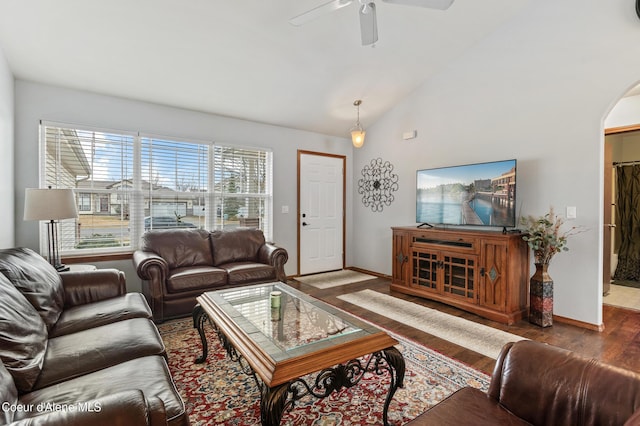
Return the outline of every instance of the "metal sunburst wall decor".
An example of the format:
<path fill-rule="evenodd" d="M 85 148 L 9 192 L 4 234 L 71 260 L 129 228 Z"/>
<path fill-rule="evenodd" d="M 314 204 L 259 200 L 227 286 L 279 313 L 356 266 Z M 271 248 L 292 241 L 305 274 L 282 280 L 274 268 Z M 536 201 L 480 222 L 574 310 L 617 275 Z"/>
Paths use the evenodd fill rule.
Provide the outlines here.
<path fill-rule="evenodd" d="M 382 212 L 384 205 L 390 206 L 394 199 L 393 192 L 398 191 L 398 175 L 393 173 L 394 166 L 388 161 L 378 158 L 371 160 L 370 165 L 365 165 L 361 171 L 362 177 L 358 182 L 359 187 L 358 192 L 362 197 L 362 202 L 367 207 L 371 207 L 372 212 Z"/>

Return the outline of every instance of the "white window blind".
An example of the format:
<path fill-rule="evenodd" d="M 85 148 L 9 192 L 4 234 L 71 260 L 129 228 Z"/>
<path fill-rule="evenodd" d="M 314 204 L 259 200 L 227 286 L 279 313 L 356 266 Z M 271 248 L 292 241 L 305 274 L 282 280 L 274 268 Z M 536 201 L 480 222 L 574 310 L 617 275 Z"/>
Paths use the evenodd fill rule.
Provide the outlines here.
<path fill-rule="evenodd" d="M 208 158 L 209 144 L 200 144 L 174 141 L 143 137 L 141 151 L 142 187 L 145 215 L 144 230 L 167 227 L 171 226 L 193 228 L 209 228 L 205 222 L 206 200 L 206 195 L 208 191 Z"/>
<path fill-rule="evenodd" d="M 106 252 L 129 251 L 137 248 L 140 235 L 149 229 L 186 228 L 219 229 L 241 226 L 260 227 L 267 239 L 271 240 L 272 192 L 271 184 L 272 160 L 271 151 L 177 140 L 120 132 L 90 129 L 43 122 L 41 126 L 41 151 L 43 155 L 40 187 L 71 188 L 75 189 L 79 218 L 60 222 L 60 249 L 62 254 L 80 254 L 84 252 Z M 46 243 L 46 234 L 41 233 L 41 241 Z"/>
<path fill-rule="evenodd" d="M 129 222 L 129 205 L 133 164 L 133 152 L 134 136 L 130 134 L 115 133 L 94 130 L 55 126 L 43 124 L 41 128 L 41 140 L 44 144 L 44 173 L 41 177 L 42 187 L 63 188 L 73 188 L 76 196 L 79 218 L 61 221 L 59 228 L 61 253 L 79 250 L 93 251 L 107 248 L 111 250 L 129 250 L 131 245 Z M 46 241 L 46 236 L 41 236 L 41 242 Z"/>
<path fill-rule="evenodd" d="M 266 237 L 271 235 L 272 200 L 271 169 L 272 161 L 270 152 L 225 146 L 213 146 L 213 158 L 215 175 L 213 192 L 215 196 L 216 212 L 215 228 L 223 228 L 225 223 L 231 218 L 238 221 L 241 226 L 257 227 L 263 230 Z"/>

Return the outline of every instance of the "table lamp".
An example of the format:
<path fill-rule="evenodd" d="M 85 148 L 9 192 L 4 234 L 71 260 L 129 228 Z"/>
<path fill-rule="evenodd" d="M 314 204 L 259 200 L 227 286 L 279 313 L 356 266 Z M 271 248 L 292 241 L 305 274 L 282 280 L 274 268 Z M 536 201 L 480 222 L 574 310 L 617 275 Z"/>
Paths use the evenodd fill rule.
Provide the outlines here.
<path fill-rule="evenodd" d="M 26 188 L 25 195 L 24 220 L 47 220 L 48 234 L 48 259 L 50 264 L 59 271 L 69 270 L 70 269 L 61 263 L 59 255 L 58 221 L 62 219 L 76 218 L 78 216 L 75 197 L 72 189 L 52 189 L 44 189 Z"/>

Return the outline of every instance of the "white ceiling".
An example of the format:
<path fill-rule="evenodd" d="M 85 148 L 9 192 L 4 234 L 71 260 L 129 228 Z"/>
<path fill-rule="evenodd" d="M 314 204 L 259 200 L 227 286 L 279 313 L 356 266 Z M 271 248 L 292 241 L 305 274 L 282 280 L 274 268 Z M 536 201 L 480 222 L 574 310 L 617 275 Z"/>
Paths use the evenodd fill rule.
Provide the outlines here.
<path fill-rule="evenodd" d="M 375 47 L 362 47 L 360 43 L 357 2 L 299 27 L 291 26 L 287 20 L 327 0 L 0 0 L 0 44 L 16 78 L 284 126 L 345 137 L 355 121 L 354 99 L 362 99 L 361 120 L 365 128 L 447 64 L 526 6 L 533 0 L 457 0 L 446 12 L 377 2 L 379 40 Z"/>

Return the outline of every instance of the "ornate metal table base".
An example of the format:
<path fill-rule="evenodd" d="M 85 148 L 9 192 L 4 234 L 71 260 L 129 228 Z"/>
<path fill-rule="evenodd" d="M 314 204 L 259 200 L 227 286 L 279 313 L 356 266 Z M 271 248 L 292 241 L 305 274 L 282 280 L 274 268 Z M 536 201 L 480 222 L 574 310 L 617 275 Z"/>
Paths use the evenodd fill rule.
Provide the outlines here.
<path fill-rule="evenodd" d="M 383 410 L 383 418 L 384 426 L 388 425 L 388 408 L 397 388 L 402 387 L 405 370 L 405 365 L 403 357 L 395 347 L 391 347 L 370 355 L 363 360 L 357 359 L 320 371 L 317 375 L 313 384 L 309 384 L 303 377 L 272 388 L 264 385 L 261 386 L 261 421 L 263 425 L 279 425 L 282 416 L 286 410 L 290 410 L 295 406 L 295 402 L 308 395 L 321 399 L 328 396 L 335 391 L 339 391 L 344 387 L 349 388 L 359 383 L 367 372 L 372 372 L 381 375 L 388 371 L 391 377 L 389 391 L 386 398 Z"/>
<path fill-rule="evenodd" d="M 205 334 L 204 329 L 204 325 L 208 320 L 208 316 L 205 311 L 200 304 L 196 304 L 192 312 L 193 324 L 194 328 L 196 328 L 199 334 L 201 340 L 203 352 L 201 356 L 200 356 L 195 359 L 195 363 L 204 363 L 207 357 L 208 353 L 208 345 Z"/>
<path fill-rule="evenodd" d="M 246 363 L 243 367 L 244 371 L 253 376 L 261 391 L 261 400 L 260 405 L 262 425 L 279 425 L 285 410 L 290 410 L 294 408 L 295 402 L 308 395 L 321 399 L 329 396 L 332 392 L 351 387 L 359 383 L 368 371 L 380 375 L 389 372 L 390 378 L 389 390 L 383 407 L 383 425 L 388 426 L 388 409 L 391 401 L 397 389 L 403 386 L 405 370 L 405 362 L 400 352 L 393 346 L 359 359 L 355 359 L 331 368 L 324 369 L 317 374 L 312 384 L 301 378 L 273 387 L 269 387 L 259 379 Z M 194 328 L 197 328 L 202 343 L 203 351 L 202 356 L 196 358 L 195 363 L 201 363 L 205 361 L 208 353 L 208 347 L 204 330 L 204 325 L 208 322 L 208 315 L 200 305 L 196 305 L 193 311 Z M 223 346 L 232 360 L 242 363 L 243 359 L 222 333 L 212 324 Z"/>

